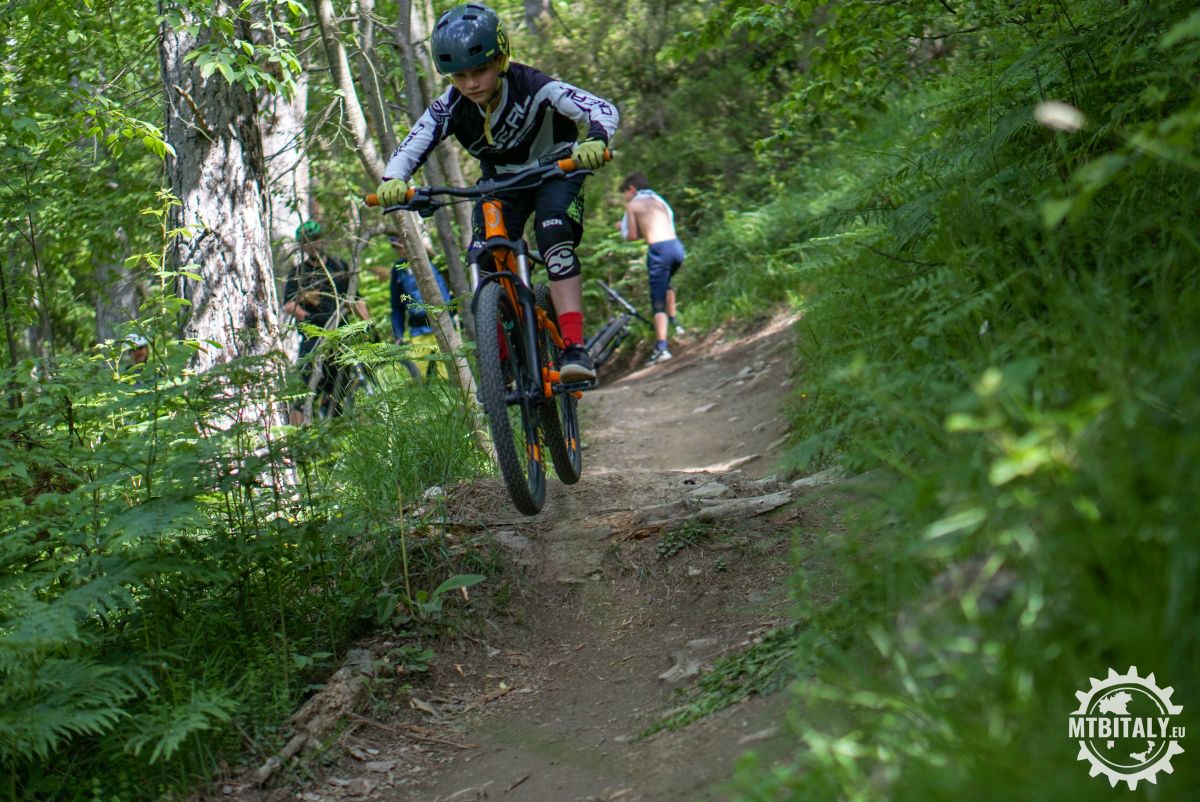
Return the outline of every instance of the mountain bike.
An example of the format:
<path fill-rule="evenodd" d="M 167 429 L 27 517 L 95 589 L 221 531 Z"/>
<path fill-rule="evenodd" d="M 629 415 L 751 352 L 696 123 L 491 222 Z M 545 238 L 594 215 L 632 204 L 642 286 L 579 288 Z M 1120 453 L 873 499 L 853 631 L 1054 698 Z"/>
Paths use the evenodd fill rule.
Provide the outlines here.
<path fill-rule="evenodd" d="M 333 371 L 334 375 L 329 383 L 319 388 L 314 401 L 314 414 L 324 419 L 328 419 L 350 414 L 360 396 L 372 396 L 378 393 L 379 387 L 372 370 L 366 365 L 361 363 L 339 365 L 326 365 L 324 369 Z"/>
<path fill-rule="evenodd" d="M 503 221 L 501 191 L 533 188 L 545 181 L 572 173 L 588 174 L 568 158 L 495 178 L 482 180 L 473 187 L 411 187 L 404 203 L 383 209 L 385 214 L 405 209 L 429 216 L 437 209 L 455 203 L 482 200 L 483 240 L 469 250 L 468 256 L 476 334 L 476 362 L 479 398 L 487 417 L 500 471 L 513 504 L 522 514 L 536 515 L 544 505 L 546 473 L 543 444 L 549 452 L 556 474 L 564 484 L 574 484 L 581 476 L 582 460 L 577 400 L 594 382 L 562 383 L 557 369 L 564 344 L 548 286 L 530 283 L 530 249 L 520 236 L 511 237 Z M 379 206 L 376 195 L 365 198 L 369 206 Z"/>
<path fill-rule="evenodd" d="M 593 359 L 595 365 L 598 369 L 609 359 L 624 339 L 629 336 L 632 322 L 636 319 L 653 328 L 652 322 L 639 313 L 636 308 L 614 289 L 602 281 L 597 280 L 603 290 L 623 311 L 613 316 L 587 340 L 586 347 Z"/>

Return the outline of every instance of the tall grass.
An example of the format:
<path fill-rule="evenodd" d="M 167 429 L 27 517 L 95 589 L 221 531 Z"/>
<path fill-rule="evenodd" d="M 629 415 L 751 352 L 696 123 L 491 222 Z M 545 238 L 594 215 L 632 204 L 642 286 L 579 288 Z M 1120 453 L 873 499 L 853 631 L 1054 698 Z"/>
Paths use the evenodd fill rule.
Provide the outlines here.
<path fill-rule="evenodd" d="M 299 430 L 273 425 L 255 411 L 278 410 L 295 385 L 285 383 L 285 366 L 275 358 L 237 362 L 199 377 L 185 372 L 190 347 L 159 336 L 144 372 L 129 372 L 116 347 L 60 360 L 51 382 L 24 366 L 2 374 L 11 404 L 0 410 L 0 474 L 9 492 L 0 512 L 0 796 L 16 799 L 157 799 L 178 794 L 240 758 L 263 759 L 280 745 L 279 723 L 333 666 L 353 639 L 393 615 L 379 612 L 381 590 L 390 587 L 427 591 L 458 570 L 437 548 L 428 559 L 401 535 L 420 527 L 401 500 L 419 498 L 422 488 L 474 474 L 480 463 L 452 398 L 406 385 L 390 386 L 347 419 Z M 400 592 L 395 601 L 417 604 Z"/>
<path fill-rule="evenodd" d="M 1200 100 L 1192 67 L 1200 60 L 1200 26 L 1186 3 L 1088 5 L 1052 35 L 1025 42 L 1016 28 L 979 39 L 972 55 L 869 118 L 867 127 L 816 149 L 792 178 L 797 188 L 761 208 L 736 211 L 691 257 L 708 265 L 683 277 L 685 294 L 713 293 L 712 310 L 770 303 L 792 292 L 805 297 L 792 459 L 799 466 L 831 461 L 869 475 L 869 501 L 856 504 L 814 550 L 836 559 L 801 560 L 796 591 L 803 626 L 796 640 L 808 674 L 796 687 L 795 728 L 802 742 L 791 765 L 769 771 L 752 761 L 741 780 L 745 799 L 1097 799 L 1110 794 L 1107 782 L 1089 777 L 1065 724 L 1089 678 L 1134 666 L 1172 686 L 1192 732 L 1200 705 L 1197 578 L 1200 559 L 1196 369 L 1200 366 L 1200 214 Z M 1200 764 L 1185 754 L 1174 759 L 1175 773 L 1124 797 L 1191 799 L 1200 778 Z M 1090 123 L 1076 134 L 1038 127 L 1032 111 L 1040 100 L 1066 97 L 1086 113 Z M 804 565 L 835 566 L 842 591 L 834 602 L 810 592 L 829 578 L 810 575 Z"/>

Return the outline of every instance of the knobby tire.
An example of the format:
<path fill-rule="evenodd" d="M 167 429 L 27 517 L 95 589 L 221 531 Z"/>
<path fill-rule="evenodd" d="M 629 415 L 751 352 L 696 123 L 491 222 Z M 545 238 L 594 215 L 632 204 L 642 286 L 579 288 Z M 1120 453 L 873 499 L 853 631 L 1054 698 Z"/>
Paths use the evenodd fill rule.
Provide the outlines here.
<path fill-rule="evenodd" d="M 520 321 L 504 288 L 493 280 L 480 290 L 476 308 L 476 358 L 479 377 L 479 397 L 487 416 L 500 471 L 515 507 L 523 514 L 535 516 L 542 508 L 545 496 L 545 472 L 541 450 L 537 401 L 541 387 L 533 387 Z M 511 405 L 505 402 L 510 388 L 521 400 Z"/>
<path fill-rule="evenodd" d="M 549 452 L 558 478 L 565 484 L 574 484 L 580 480 L 582 469 L 582 456 L 580 448 L 580 435 L 576 398 L 569 393 L 557 393 L 544 403 L 540 416 L 544 441 Z M 539 334 L 544 367 L 555 369 L 560 365 L 560 349 L 555 345 L 548 332 L 543 330 Z M 548 287 L 538 284 L 535 288 L 535 299 L 538 306 L 546 311 L 550 320 L 558 325 L 557 317 Z"/>

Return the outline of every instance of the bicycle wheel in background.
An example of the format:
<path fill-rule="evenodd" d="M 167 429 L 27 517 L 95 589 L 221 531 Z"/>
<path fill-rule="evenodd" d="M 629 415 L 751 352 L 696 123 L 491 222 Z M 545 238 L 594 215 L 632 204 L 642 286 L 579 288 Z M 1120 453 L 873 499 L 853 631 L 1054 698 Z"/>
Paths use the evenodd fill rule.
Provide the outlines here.
<path fill-rule="evenodd" d="M 556 474 L 564 484 L 573 484 L 579 481 L 582 469 L 582 459 L 576 397 L 570 393 L 557 393 L 543 404 L 541 412 L 541 423 L 546 446 L 550 453 Z M 544 368 L 558 369 L 560 350 L 545 330 L 539 332 Z M 535 287 L 535 297 L 537 305 L 546 311 L 549 318 L 557 326 L 558 320 L 547 285 L 540 284 Z"/>
<path fill-rule="evenodd" d="M 493 280 L 480 290 L 476 308 L 476 358 L 479 377 L 479 396 L 488 420 L 498 464 L 511 499 L 518 510 L 527 516 L 540 512 L 545 496 L 545 471 L 542 460 L 537 403 L 542 388 L 532 386 L 532 378 L 517 313 L 503 287 Z"/>
<path fill-rule="evenodd" d="M 418 384 L 424 383 L 424 376 L 419 366 L 413 360 L 403 359 L 400 363 L 409 379 Z"/>
<path fill-rule="evenodd" d="M 314 401 L 314 416 L 329 420 L 352 415 L 361 396 L 374 394 L 375 388 L 367 374 L 365 367 L 361 365 L 332 365 L 327 361 L 323 368 L 327 370 L 333 370 L 334 374 L 329 380 L 330 384 L 321 390 Z"/>

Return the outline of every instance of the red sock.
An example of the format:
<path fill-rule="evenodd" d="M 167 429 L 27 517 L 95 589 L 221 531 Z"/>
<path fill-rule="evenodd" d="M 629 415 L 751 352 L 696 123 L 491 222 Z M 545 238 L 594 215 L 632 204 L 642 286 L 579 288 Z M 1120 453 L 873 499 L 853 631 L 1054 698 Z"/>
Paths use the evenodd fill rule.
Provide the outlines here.
<path fill-rule="evenodd" d="M 558 315 L 558 322 L 561 336 L 567 346 L 574 344 L 582 345 L 584 341 L 583 336 L 583 312 L 565 312 Z"/>

